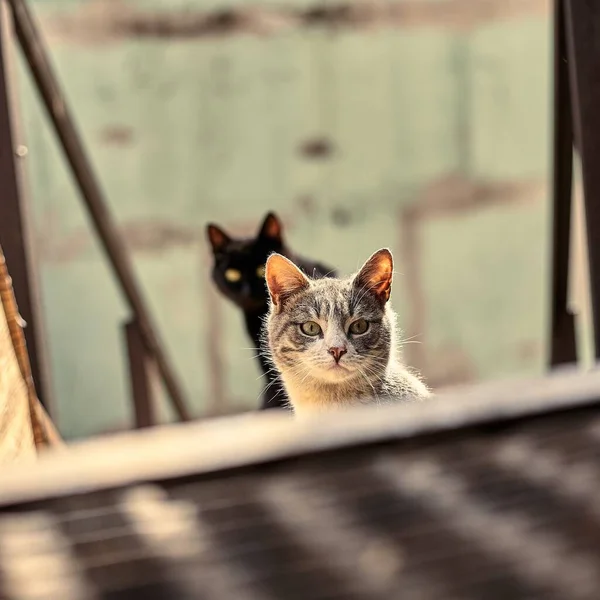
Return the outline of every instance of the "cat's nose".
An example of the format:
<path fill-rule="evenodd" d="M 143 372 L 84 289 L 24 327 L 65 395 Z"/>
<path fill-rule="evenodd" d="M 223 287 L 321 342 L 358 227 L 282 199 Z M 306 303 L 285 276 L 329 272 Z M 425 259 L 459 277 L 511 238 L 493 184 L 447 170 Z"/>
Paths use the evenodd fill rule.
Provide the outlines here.
<path fill-rule="evenodd" d="M 337 364 L 340 360 L 343 355 L 347 353 L 347 351 L 346 347 L 336 346 L 334 347 L 329 347 L 328 351 L 334 358 Z"/>

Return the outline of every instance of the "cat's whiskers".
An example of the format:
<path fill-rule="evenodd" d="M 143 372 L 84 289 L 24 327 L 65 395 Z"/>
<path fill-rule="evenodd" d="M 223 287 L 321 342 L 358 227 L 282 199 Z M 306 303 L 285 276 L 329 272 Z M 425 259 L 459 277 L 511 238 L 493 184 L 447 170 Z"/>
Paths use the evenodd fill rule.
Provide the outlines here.
<path fill-rule="evenodd" d="M 292 376 L 303 375 L 306 373 L 310 374 L 311 368 L 310 366 L 300 364 L 296 369 L 292 368 L 291 371 Z M 273 384 L 277 382 L 277 378 L 268 384 L 263 391 L 267 391 Z M 275 367 L 272 370 L 278 371 Z"/>
<path fill-rule="evenodd" d="M 259 397 L 264 394 L 276 384 L 281 382 L 277 376 L 269 382 L 261 391 Z M 256 380 L 260 380 L 264 377 L 266 377 L 272 373 L 278 373 L 279 371 L 276 366 L 272 366 L 274 367 L 269 368 L 266 372 L 259 376 Z M 279 389 L 275 397 L 276 399 L 283 391 L 283 389 Z M 303 365 L 298 365 L 301 367 L 308 368 L 310 371 L 310 368 Z M 295 372 L 299 369 L 292 369 L 292 372 Z"/>
<path fill-rule="evenodd" d="M 377 404 L 381 404 L 380 403 L 379 397 L 376 391 L 374 386 L 368 378 L 362 371 L 359 367 L 355 367 L 359 373 L 365 380 L 372 390 L 374 395 L 374 398 Z"/>
<path fill-rule="evenodd" d="M 389 356 L 383 356 L 375 354 L 365 353 L 361 355 L 368 358 L 373 360 L 370 361 L 387 369 L 389 362 Z"/>
<path fill-rule="evenodd" d="M 405 338 L 401 337 L 401 342 L 414 340 L 415 339 L 422 336 L 424 334 L 420 333 L 418 333 L 411 336 Z"/>
<path fill-rule="evenodd" d="M 264 372 L 255 379 L 255 381 L 258 381 L 263 378 L 273 373 L 277 373 L 277 369 L 275 367 L 271 367 L 273 368 L 269 368 L 266 372 Z M 269 383 L 273 383 L 272 381 Z"/>
<path fill-rule="evenodd" d="M 382 374 L 377 372 L 368 365 L 365 364 L 361 367 L 366 370 L 367 374 L 371 376 L 375 381 L 377 383 L 382 383 L 386 382 Z"/>
<path fill-rule="evenodd" d="M 261 392 L 257 398 L 257 400 L 264 394 L 274 385 L 279 381 L 276 377 L 275 379 L 271 380 L 261 391 Z M 275 397 L 279 394 L 282 390 L 279 390 L 277 395 Z"/>
<path fill-rule="evenodd" d="M 302 379 L 299 384 L 299 385 L 303 385 L 311 374 L 311 369 L 307 369 Z"/>

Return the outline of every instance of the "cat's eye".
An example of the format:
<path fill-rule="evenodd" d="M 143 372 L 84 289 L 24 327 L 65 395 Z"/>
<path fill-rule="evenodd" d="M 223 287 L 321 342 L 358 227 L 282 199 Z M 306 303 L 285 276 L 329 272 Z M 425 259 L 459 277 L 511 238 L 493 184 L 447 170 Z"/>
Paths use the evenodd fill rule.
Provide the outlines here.
<path fill-rule="evenodd" d="M 321 327 L 316 322 L 312 321 L 308 321 L 301 324 L 300 327 L 301 330 L 305 335 L 313 337 L 319 335 L 321 332 Z"/>
<path fill-rule="evenodd" d="M 349 330 L 350 334 L 359 335 L 364 334 L 368 330 L 369 326 L 369 322 L 362 318 L 355 321 L 350 325 Z"/>
<path fill-rule="evenodd" d="M 230 268 L 226 270 L 224 274 L 225 278 L 228 282 L 234 283 L 240 281 L 242 276 L 241 272 L 239 270 Z"/>
<path fill-rule="evenodd" d="M 260 278 L 264 278 L 265 276 L 265 267 L 263 264 L 256 269 L 256 275 Z"/>

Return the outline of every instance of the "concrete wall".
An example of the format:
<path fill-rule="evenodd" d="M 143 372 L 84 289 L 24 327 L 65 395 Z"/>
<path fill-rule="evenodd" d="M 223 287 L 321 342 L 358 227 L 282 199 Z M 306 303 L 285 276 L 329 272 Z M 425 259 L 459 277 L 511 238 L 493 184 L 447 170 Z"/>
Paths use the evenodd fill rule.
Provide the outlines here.
<path fill-rule="evenodd" d="M 239 232 L 253 231 L 265 211 L 273 208 L 283 216 L 293 248 L 351 271 L 375 249 L 388 245 L 395 251 L 398 272 L 393 301 L 408 339 L 405 357 L 437 385 L 542 372 L 545 349 L 547 275 L 550 60 L 549 1 L 408 0 L 378 4 L 317 4 L 304 0 L 268 3 L 167 0 L 37 0 L 34 7 L 81 130 L 134 259 L 135 267 L 196 413 L 255 406 L 260 392 L 259 375 L 238 313 L 214 294 L 208 276 L 209 261 L 202 225 L 210 219 Z M 20 88 L 29 147 L 28 162 L 60 426 L 66 436 L 81 436 L 128 426 L 131 422 L 124 348 L 119 326 L 128 316 L 28 78 L 23 74 Z"/>

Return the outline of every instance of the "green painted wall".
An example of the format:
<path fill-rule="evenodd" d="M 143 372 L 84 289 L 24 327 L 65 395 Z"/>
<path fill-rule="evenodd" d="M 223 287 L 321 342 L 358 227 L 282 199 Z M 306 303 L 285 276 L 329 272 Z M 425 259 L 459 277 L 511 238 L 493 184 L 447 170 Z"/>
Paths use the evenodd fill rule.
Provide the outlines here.
<path fill-rule="evenodd" d="M 264 35 L 242 32 L 230 35 L 161 39 L 86 34 L 111 3 L 38 0 L 34 5 L 54 61 L 95 166 L 130 247 L 137 272 L 197 415 L 216 403 L 252 407 L 260 394 L 259 374 L 237 312 L 214 294 L 208 276 L 209 260 L 202 226 L 210 219 L 240 232 L 252 230 L 266 211 L 275 208 L 285 220 L 293 248 L 351 271 L 376 248 L 389 245 L 396 253 L 398 272 L 393 300 L 406 334 L 420 344 L 406 344 L 406 354 L 436 385 L 541 372 L 545 347 L 547 267 L 550 58 L 548 11 L 508 17 L 466 28 L 439 24 L 328 28 L 289 27 Z M 85 216 L 62 157 L 28 78 L 22 75 L 20 89 L 29 150 L 28 163 L 60 427 L 66 436 L 84 436 L 131 424 L 124 348 L 119 327 L 128 314 Z M 218 2 L 122 1 L 119 10 L 194 11 L 222 6 Z M 303 145 L 316 138 L 329 140 L 333 152 L 320 160 L 305 156 Z"/>

